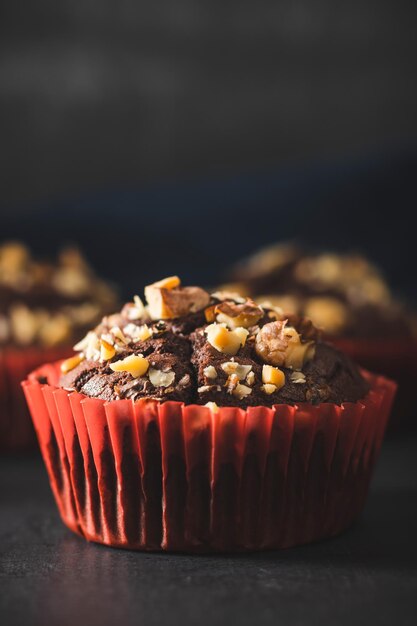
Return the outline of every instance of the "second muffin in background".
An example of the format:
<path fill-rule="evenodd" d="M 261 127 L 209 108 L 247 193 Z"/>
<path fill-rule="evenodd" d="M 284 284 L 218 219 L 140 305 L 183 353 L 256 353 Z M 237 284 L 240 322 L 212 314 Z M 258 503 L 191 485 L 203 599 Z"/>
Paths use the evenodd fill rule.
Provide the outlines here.
<path fill-rule="evenodd" d="M 81 338 L 89 327 L 99 321 L 104 314 L 114 309 L 118 301 L 114 289 L 98 278 L 77 250 L 73 248 L 67 248 L 61 251 L 56 262 L 36 260 L 24 245 L 18 242 L 9 242 L 0 246 L 0 450 L 21 450 L 34 444 L 34 437 L 31 423 L 21 391 L 20 382 L 34 368 L 47 360 L 62 358 L 70 352 L 74 342 Z"/>

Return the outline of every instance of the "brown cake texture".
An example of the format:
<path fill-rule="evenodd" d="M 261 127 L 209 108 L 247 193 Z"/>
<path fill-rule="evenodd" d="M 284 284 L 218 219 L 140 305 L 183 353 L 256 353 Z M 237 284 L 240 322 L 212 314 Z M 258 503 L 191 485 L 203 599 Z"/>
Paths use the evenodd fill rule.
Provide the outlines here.
<path fill-rule="evenodd" d="M 210 293 L 199 287 L 182 287 L 179 277 L 173 276 L 148 286 L 145 290 L 146 304 L 137 296 L 118 313 L 103 318 L 102 323 L 75 346 L 76 354 L 63 362 L 60 384 L 64 389 L 107 400 L 152 398 L 160 401 L 175 400 L 190 404 L 245 407 L 252 406 L 271 406 L 278 404 L 357 402 L 367 394 L 369 386 L 354 363 L 345 355 L 321 339 L 320 334 L 308 319 L 295 315 L 287 315 L 278 307 L 256 304 L 249 298 L 225 292 Z"/>

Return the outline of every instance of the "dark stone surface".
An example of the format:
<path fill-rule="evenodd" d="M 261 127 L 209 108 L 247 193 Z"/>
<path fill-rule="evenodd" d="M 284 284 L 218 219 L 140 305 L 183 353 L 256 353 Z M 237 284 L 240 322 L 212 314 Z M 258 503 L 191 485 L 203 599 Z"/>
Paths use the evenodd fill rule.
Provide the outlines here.
<path fill-rule="evenodd" d="M 48 487 L 45 472 L 38 458 L 0 460 L 0 623 L 5 626 L 16 624 L 73 625 L 78 622 L 89 625 L 140 624 L 230 624 L 233 620 L 241 625 L 289 624 L 354 624 L 402 625 L 415 624 L 417 616 L 417 439 L 401 440 L 386 441 L 364 514 L 354 527 L 343 535 L 328 541 L 285 551 L 236 556 L 195 557 L 191 556 L 126 552 L 88 544 L 68 531 L 60 522 Z"/>

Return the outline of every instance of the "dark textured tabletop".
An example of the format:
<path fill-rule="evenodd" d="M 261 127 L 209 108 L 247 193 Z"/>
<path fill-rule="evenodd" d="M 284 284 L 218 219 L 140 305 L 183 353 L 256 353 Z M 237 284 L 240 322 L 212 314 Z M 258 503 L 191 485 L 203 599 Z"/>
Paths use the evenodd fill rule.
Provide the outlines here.
<path fill-rule="evenodd" d="M 115 550 L 84 542 L 65 528 L 58 518 L 41 461 L 38 457 L 0 460 L 0 624 L 74 625 L 141 624 L 240 624 L 319 625 L 358 624 L 408 625 L 417 623 L 417 439 L 413 437 L 396 438 L 384 444 L 365 511 L 354 527 L 341 536 L 325 542 L 284 551 L 235 556 L 197 557 L 181 555 L 147 554 Z"/>

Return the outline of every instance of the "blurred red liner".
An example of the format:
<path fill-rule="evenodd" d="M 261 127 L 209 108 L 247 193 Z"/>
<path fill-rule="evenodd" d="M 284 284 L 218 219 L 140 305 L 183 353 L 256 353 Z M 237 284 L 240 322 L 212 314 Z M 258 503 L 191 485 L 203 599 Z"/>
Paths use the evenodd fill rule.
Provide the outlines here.
<path fill-rule="evenodd" d="M 21 381 L 27 377 L 29 373 L 47 361 L 53 361 L 65 358 L 73 349 L 69 346 L 57 348 L 41 349 L 37 347 L 24 349 L 8 347 L 0 350 L 0 452 L 13 452 L 27 450 L 36 446 L 36 438 L 32 423 L 21 387 Z"/>
<path fill-rule="evenodd" d="M 34 372 L 23 385 L 56 501 L 63 521 L 70 529 L 92 541 L 129 549 L 195 552 L 217 552 L 283 548 L 334 535 L 347 528 L 360 512 L 364 504 L 373 467 L 379 452 L 396 387 L 391 380 L 365 373 L 371 384 L 371 391 L 363 402 L 334 404 L 241 408 L 226 407 L 214 413 L 207 407 L 170 402 L 161 404 L 153 400 L 107 402 L 37 382 L 37 376 L 47 376 L 49 381 L 56 384 L 59 376 L 59 364 L 49 364 Z"/>

